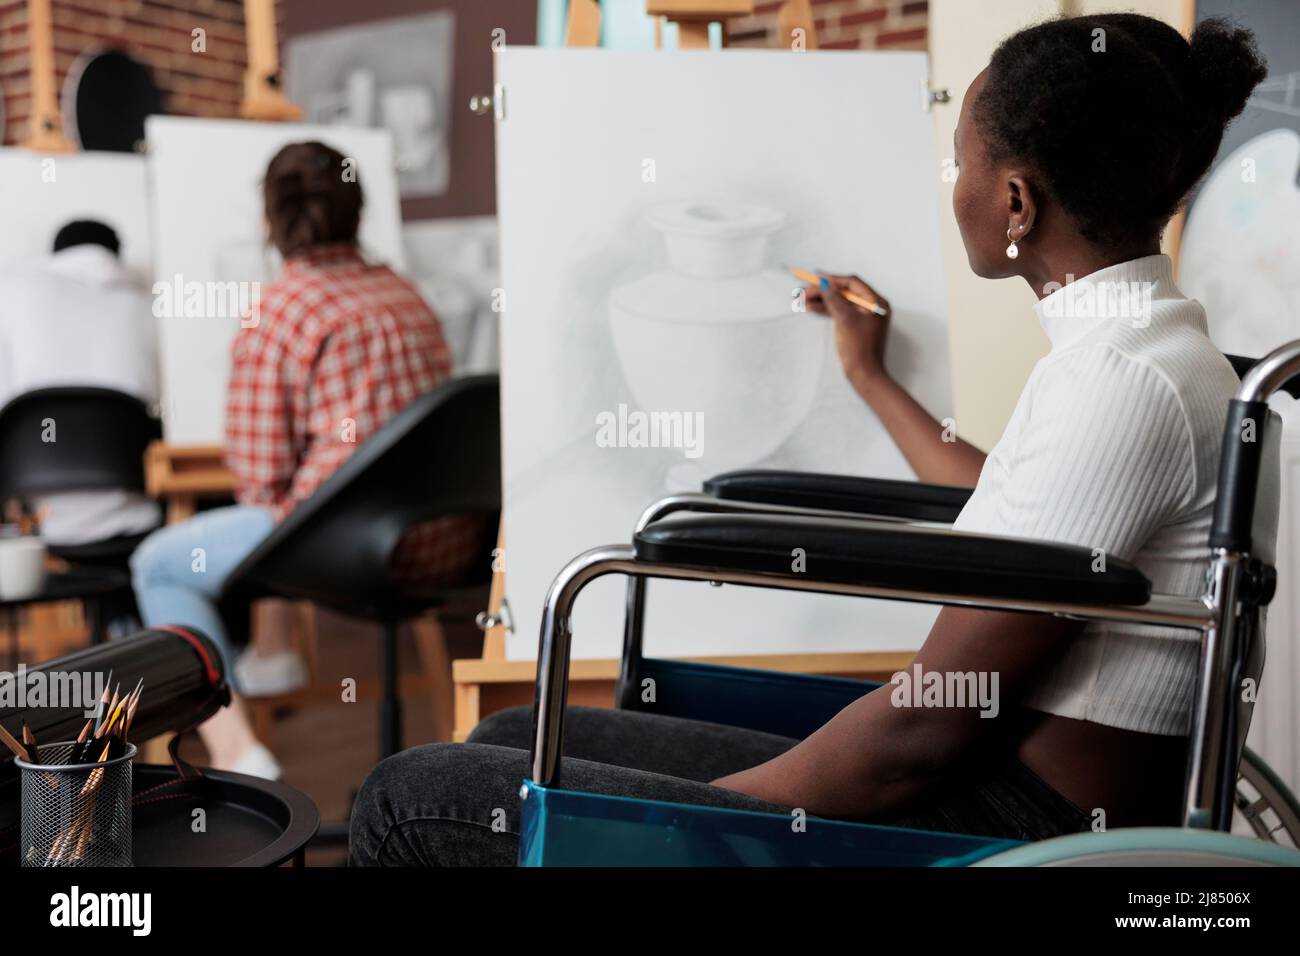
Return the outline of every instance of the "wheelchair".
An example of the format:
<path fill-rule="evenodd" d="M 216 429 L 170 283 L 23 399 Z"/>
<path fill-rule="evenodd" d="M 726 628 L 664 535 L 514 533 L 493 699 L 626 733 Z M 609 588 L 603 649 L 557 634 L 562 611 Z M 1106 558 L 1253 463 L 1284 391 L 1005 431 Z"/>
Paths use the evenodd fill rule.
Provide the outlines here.
<path fill-rule="evenodd" d="M 1278 520 L 1280 418 L 1266 402 L 1279 389 L 1300 397 L 1300 340 L 1283 345 L 1258 362 L 1229 355 L 1242 381 L 1229 405 L 1208 550 L 1205 592 L 1197 597 L 1152 593 L 1151 582 L 1134 565 L 1111 557 L 1103 574 L 1091 571 L 1092 550 L 1074 545 L 958 532 L 949 529 L 972 489 L 887 480 L 776 471 L 731 472 L 706 481 L 702 492 L 674 495 L 652 504 L 640 517 L 631 544 L 597 547 L 574 558 L 557 574 L 546 596 L 542 618 L 528 778 L 521 785 L 520 866 L 587 865 L 842 866 L 1300 865 L 1300 803 L 1261 759 L 1243 746 L 1255 697 L 1241 689 L 1263 673 L 1265 610 L 1277 587 L 1274 550 Z M 1181 826 L 1079 833 L 1031 843 L 817 818 L 793 827 L 791 816 L 575 792 L 563 786 L 562 746 L 571 648 L 571 608 L 587 583 L 608 573 L 627 576 L 628 591 L 616 707 L 640 708 L 643 682 L 655 682 L 654 712 L 745 727 L 802 739 L 877 684 L 834 677 L 789 674 L 643 656 L 642 635 L 648 580 L 655 578 L 836 594 L 1168 626 L 1198 632 L 1200 653 L 1189 738 Z M 806 570 L 791 571 L 790 555 L 798 547 L 807 555 Z M 1253 837 L 1231 834 L 1234 813 Z"/>

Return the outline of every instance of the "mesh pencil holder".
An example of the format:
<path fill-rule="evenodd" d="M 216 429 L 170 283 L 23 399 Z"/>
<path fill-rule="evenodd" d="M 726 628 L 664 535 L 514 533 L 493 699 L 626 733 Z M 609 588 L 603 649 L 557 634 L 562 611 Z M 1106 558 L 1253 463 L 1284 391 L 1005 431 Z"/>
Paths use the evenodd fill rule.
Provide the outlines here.
<path fill-rule="evenodd" d="M 132 762 L 137 748 L 128 742 L 124 755 L 101 762 L 70 762 L 77 746 L 73 741 L 41 746 L 37 765 L 17 758 L 14 762 L 21 770 L 21 864 L 28 867 L 119 867 L 132 865 Z"/>

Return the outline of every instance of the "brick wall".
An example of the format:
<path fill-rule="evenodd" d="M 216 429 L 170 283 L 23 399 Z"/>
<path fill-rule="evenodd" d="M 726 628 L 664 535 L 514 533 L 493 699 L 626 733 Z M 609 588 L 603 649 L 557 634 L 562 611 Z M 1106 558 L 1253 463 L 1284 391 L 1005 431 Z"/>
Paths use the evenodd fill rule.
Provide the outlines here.
<path fill-rule="evenodd" d="M 855 49 L 926 50 L 929 4 L 924 0 L 811 0 L 819 47 L 823 49 Z M 731 45 L 763 47 L 774 45 L 777 12 L 782 5 L 780 0 L 758 0 L 754 5 L 754 16 L 731 21 Z"/>
<path fill-rule="evenodd" d="M 57 82 L 60 88 L 77 58 L 87 49 L 120 48 L 148 65 L 164 93 L 169 113 L 218 117 L 236 116 L 241 98 L 245 58 L 242 0 L 51 0 L 55 31 Z M 926 49 L 928 14 L 926 0 L 810 0 L 822 49 Z M 0 0 L 0 90 L 4 107 L 3 143 L 12 145 L 28 136 L 30 97 L 26 0 Z M 731 42 L 737 46 L 772 46 L 779 0 L 757 0 L 753 16 L 731 22 Z M 207 52 L 191 52 L 191 31 L 198 26 L 206 30 Z"/>
<path fill-rule="evenodd" d="M 24 0 L 4 0 L 0 5 L 0 94 L 3 98 L 4 113 L 6 118 L 2 141 L 8 145 L 26 134 L 26 124 L 30 106 L 30 86 L 27 74 L 29 63 L 27 54 L 26 7 Z M 14 117 L 20 117 L 15 123 Z"/>
<path fill-rule="evenodd" d="M 217 117 L 236 117 L 243 92 L 243 75 L 246 66 L 243 0 L 51 0 L 54 34 L 57 81 L 60 91 L 70 69 L 86 49 L 120 49 L 146 64 L 163 92 L 168 113 Z M 5 107 L 4 144 L 13 144 L 26 138 L 29 132 L 30 96 L 26 0 L 0 0 L 0 85 Z M 206 53 L 191 52 L 192 32 L 196 27 L 206 31 Z"/>

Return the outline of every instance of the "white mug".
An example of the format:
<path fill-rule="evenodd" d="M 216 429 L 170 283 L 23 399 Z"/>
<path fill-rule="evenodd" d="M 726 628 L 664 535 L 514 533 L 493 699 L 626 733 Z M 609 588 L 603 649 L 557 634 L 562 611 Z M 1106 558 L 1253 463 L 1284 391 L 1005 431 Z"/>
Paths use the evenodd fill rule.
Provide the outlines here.
<path fill-rule="evenodd" d="M 45 587 L 47 552 L 46 544 L 41 538 L 33 536 L 0 538 L 0 601 L 20 601 L 39 595 Z"/>

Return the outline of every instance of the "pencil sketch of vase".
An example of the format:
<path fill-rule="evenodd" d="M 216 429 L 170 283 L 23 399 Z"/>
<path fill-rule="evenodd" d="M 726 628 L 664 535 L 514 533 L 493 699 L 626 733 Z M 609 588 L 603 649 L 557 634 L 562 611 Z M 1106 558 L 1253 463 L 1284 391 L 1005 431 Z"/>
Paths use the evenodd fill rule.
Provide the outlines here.
<path fill-rule="evenodd" d="M 787 219 L 781 211 L 756 205 L 685 201 L 653 206 L 645 212 L 646 222 L 664 237 L 668 267 L 614 287 L 608 300 L 612 335 L 623 375 L 641 412 L 700 414 L 703 426 L 702 455 L 671 467 L 666 484 L 672 490 L 697 489 L 705 478 L 724 471 L 753 466 L 777 449 L 805 419 L 814 401 L 826 356 L 828 323 L 793 308 L 794 279 L 766 263 L 768 239 Z"/>

